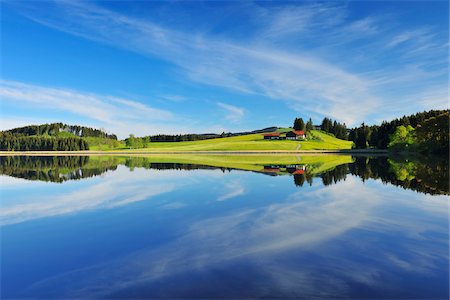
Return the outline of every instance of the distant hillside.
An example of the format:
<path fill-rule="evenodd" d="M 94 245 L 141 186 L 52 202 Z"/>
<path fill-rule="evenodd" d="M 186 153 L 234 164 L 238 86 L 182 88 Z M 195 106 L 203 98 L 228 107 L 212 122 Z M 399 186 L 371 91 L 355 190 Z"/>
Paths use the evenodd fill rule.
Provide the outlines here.
<path fill-rule="evenodd" d="M 39 136 L 43 135 L 52 136 L 63 136 L 62 132 L 63 133 L 69 133 L 75 136 L 80 137 L 94 137 L 107 138 L 117 140 L 117 136 L 114 134 L 109 134 L 102 130 L 84 126 L 74 125 L 69 125 L 62 123 L 50 123 L 52 124 L 32 125 L 26 126 L 18 128 L 2 131 L 2 133 L 14 135 L 27 136 Z"/>
<path fill-rule="evenodd" d="M 51 124 L 33 125 L 16 128 L 0 132 L 0 150 L 7 151 L 70 151 L 89 150 L 92 144 L 96 145 L 101 144 L 105 149 L 105 145 L 110 148 L 116 148 L 118 143 L 116 134 L 108 134 L 103 130 L 96 129 L 88 127 L 75 125 L 69 125 L 61 123 L 53 123 Z"/>
<path fill-rule="evenodd" d="M 160 142 L 154 142 L 144 143 L 141 138 L 136 138 L 132 147 L 137 151 L 141 150 L 158 152 L 159 151 L 224 151 L 275 151 L 280 150 L 285 151 L 308 150 L 328 150 L 351 149 L 352 145 L 351 141 L 342 140 L 321 131 L 311 130 L 308 134 L 307 140 L 264 140 L 262 133 L 255 133 L 203 140 L 189 141 L 182 141 L 174 143 Z M 285 131 L 288 129 L 281 129 L 278 131 Z"/>
<path fill-rule="evenodd" d="M 195 134 L 190 134 L 168 135 L 164 134 L 148 136 L 143 137 L 142 139 L 148 142 L 172 142 L 195 141 L 204 140 L 228 137 L 247 135 L 250 134 L 265 133 L 277 131 L 278 127 L 272 126 L 274 127 L 270 127 L 262 129 L 244 132 L 231 133 L 231 132 L 219 134 L 215 133 Z"/>

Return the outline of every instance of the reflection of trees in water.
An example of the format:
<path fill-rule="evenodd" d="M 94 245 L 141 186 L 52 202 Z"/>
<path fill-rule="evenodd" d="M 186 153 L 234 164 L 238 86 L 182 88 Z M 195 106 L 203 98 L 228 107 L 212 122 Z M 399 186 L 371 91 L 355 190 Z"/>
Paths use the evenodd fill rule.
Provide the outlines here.
<path fill-rule="evenodd" d="M 346 179 L 346 177 L 349 172 L 348 168 L 348 164 L 344 164 L 335 167 L 334 169 L 315 175 L 308 172 L 304 174 L 294 174 L 294 182 L 296 186 L 303 186 L 307 182 L 311 186 L 313 182 L 315 176 L 321 178 L 323 185 L 327 186 L 338 182 Z"/>
<path fill-rule="evenodd" d="M 128 167 L 131 171 L 135 168 L 153 169 L 162 170 L 186 170 L 209 169 L 222 169 L 222 171 L 231 170 L 230 168 L 220 168 L 211 166 L 196 164 L 179 163 L 167 162 L 153 162 L 149 159 L 144 157 L 137 157 L 133 158 L 127 158 L 123 164 Z"/>
<path fill-rule="evenodd" d="M 313 182 L 313 175 L 307 172 L 303 174 L 295 174 L 293 175 L 294 179 L 294 182 L 296 186 L 302 186 L 306 183 L 307 183 L 311 186 Z"/>
<path fill-rule="evenodd" d="M 371 179 L 379 179 L 383 182 L 424 193 L 433 194 L 449 194 L 449 161 L 444 159 L 428 158 L 415 159 L 413 160 L 397 159 L 385 157 L 355 157 L 354 163 L 341 165 L 331 170 L 321 173 L 319 176 L 325 186 L 336 183 L 341 180 L 345 180 L 348 173 L 358 176 L 364 181 Z M 304 182 L 304 175 L 294 175 L 294 181 L 296 185 L 302 186 Z"/>
<path fill-rule="evenodd" d="M 102 174 L 109 170 L 114 170 L 117 168 L 117 164 L 113 165 L 107 164 L 106 166 L 102 164 L 95 166 L 89 166 L 89 156 L 4 156 L 0 156 L 0 174 L 31 180 L 45 181 L 50 182 L 62 182 L 70 180 L 75 180 L 97 176 Z"/>
<path fill-rule="evenodd" d="M 449 194 L 449 163 L 448 159 L 437 158 L 433 157 L 422 157 L 411 160 L 403 158 L 389 158 L 385 157 L 373 158 L 356 157 L 355 163 L 351 164 L 349 167 L 351 173 L 360 177 L 364 180 L 369 178 L 376 179 L 381 179 L 384 183 L 389 183 L 409 189 L 424 193 L 433 194 Z"/>
<path fill-rule="evenodd" d="M 148 158 L 124 158 L 110 157 L 98 159 L 87 156 L 0 156 L 0 174 L 31 180 L 54 182 L 60 183 L 66 181 L 92 177 L 101 175 L 109 170 L 116 170 L 119 164 L 123 164 L 131 170 L 135 168 L 139 168 L 163 170 L 187 170 L 210 169 L 220 169 L 224 172 L 233 170 L 230 168 L 219 168 L 210 166 L 202 165 L 178 163 L 157 163 L 153 162 Z"/>
<path fill-rule="evenodd" d="M 383 157 L 355 157 L 354 163 L 340 165 L 331 170 L 317 174 L 310 173 L 307 168 L 300 166 L 284 166 L 288 173 L 293 173 L 295 186 L 302 186 L 307 183 L 312 186 L 314 176 L 319 177 L 325 186 L 333 184 L 345 179 L 349 173 L 360 177 L 364 181 L 368 179 L 380 179 L 385 182 L 423 193 L 436 194 L 449 194 L 449 159 L 424 158 L 411 160 Z M 110 170 L 116 170 L 120 163 L 132 170 L 137 167 L 141 168 L 163 170 L 171 169 L 176 170 L 220 169 L 224 172 L 233 170 L 233 168 L 222 168 L 204 165 L 166 162 L 152 162 L 150 158 L 142 157 L 125 158 L 113 157 L 91 158 L 87 156 L 0 156 L 0 174 L 32 180 L 59 182 L 81 179 L 100 175 Z M 276 175 L 280 173 L 262 172 L 269 175 Z M 303 172 L 297 171 L 301 169 Z"/>
<path fill-rule="evenodd" d="M 329 185 L 334 184 L 342 180 L 345 180 L 348 173 L 348 164 L 342 164 L 344 165 L 339 165 L 334 169 L 325 173 L 321 174 L 322 182 L 325 186 Z"/>

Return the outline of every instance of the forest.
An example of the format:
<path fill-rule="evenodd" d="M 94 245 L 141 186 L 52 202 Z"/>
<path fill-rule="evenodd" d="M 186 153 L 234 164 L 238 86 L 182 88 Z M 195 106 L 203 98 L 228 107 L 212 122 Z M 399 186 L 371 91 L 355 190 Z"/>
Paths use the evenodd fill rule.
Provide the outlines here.
<path fill-rule="evenodd" d="M 400 118 L 395 119 L 389 122 L 385 121 L 380 125 L 375 125 L 369 126 L 363 123 L 359 127 L 351 129 L 349 133 L 349 140 L 353 141 L 356 149 L 376 148 L 379 149 L 389 149 L 398 152 L 416 152 L 445 153 L 449 152 L 449 110 L 432 110 L 427 112 L 422 112 Z"/>
<path fill-rule="evenodd" d="M 435 153 L 440 154 L 449 152 L 449 110 L 432 110 L 427 112 L 421 112 L 389 121 L 385 121 L 380 125 L 367 125 L 363 123 L 358 127 L 347 129 L 345 123 L 340 123 L 329 118 L 324 118 L 321 125 L 313 125 L 311 119 L 305 124 L 302 118 L 296 118 L 293 126 L 294 130 L 303 130 L 307 132 L 315 128 L 331 134 L 340 139 L 353 141 L 353 148 L 358 149 L 388 149 L 394 152 L 412 152 Z"/>
<path fill-rule="evenodd" d="M 62 132 L 67 132 L 79 137 L 97 137 L 113 139 L 117 140 L 117 136 L 114 134 L 109 134 L 104 130 L 83 126 L 73 125 L 69 125 L 61 123 L 50 123 L 52 124 L 32 125 L 26 126 L 9 130 L 3 131 L 3 133 L 8 133 L 13 135 L 34 136 L 48 135 L 49 136 L 58 136 Z"/>
<path fill-rule="evenodd" d="M 6 133 L 0 133 L 0 150 L 13 151 L 72 151 L 89 150 L 89 146 L 87 142 L 83 139 L 78 137 L 63 137 L 41 136 L 30 136 L 14 135 Z"/>
<path fill-rule="evenodd" d="M 113 134 L 108 134 L 103 130 L 96 129 L 88 127 L 75 125 L 69 125 L 61 123 L 50 123 L 52 124 L 33 125 L 17 128 L 0 132 L 0 150 L 13 151 L 72 151 L 89 150 L 89 144 L 84 138 L 89 137 L 93 137 L 117 140 L 117 136 Z"/>

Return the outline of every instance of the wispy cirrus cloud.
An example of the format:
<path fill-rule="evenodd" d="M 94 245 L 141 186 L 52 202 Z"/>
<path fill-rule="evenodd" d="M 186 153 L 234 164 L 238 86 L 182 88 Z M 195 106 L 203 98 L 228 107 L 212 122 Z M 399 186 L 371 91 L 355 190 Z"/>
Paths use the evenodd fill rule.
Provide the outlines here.
<path fill-rule="evenodd" d="M 240 120 L 244 117 L 245 113 L 245 109 L 243 108 L 224 103 L 220 102 L 216 102 L 217 106 L 222 109 L 226 112 L 225 119 L 232 122 L 236 122 Z"/>
<path fill-rule="evenodd" d="M 315 31 L 319 28 L 328 28 L 329 26 L 341 23 L 345 19 L 346 13 L 340 6 L 318 3 L 311 3 L 311 4 L 299 6 L 300 5 L 292 5 L 277 7 L 265 8 L 254 6 L 258 19 L 262 24 L 263 30 L 261 34 L 266 38 L 271 38 L 278 39 L 300 33 L 311 33 Z"/>
<path fill-rule="evenodd" d="M 40 24 L 80 37 L 169 61 L 181 69 L 189 80 L 230 90 L 239 93 L 257 95 L 283 101 L 291 108 L 301 113 L 322 116 L 331 116 L 353 126 L 397 97 L 408 98 L 427 86 L 430 80 L 437 78 L 441 80 L 443 75 L 435 75 L 436 68 L 429 65 L 436 62 L 436 57 L 444 57 L 449 42 L 443 44 L 441 35 L 427 33 L 429 29 L 419 27 L 406 32 L 396 27 L 394 23 L 373 15 L 349 20 L 348 6 L 336 4 L 322 4 L 282 5 L 267 8 L 257 4 L 248 4 L 246 9 L 256 24 L 248 39 L 244 41 L 210 35 L 200 32 L 185 32 L 161 25 L 150 19 L 140 19 L 88 2 L 54 1 L 44 11 L 32 3 L 28 2 L 17 5 L 19 11 Z M 394 78 L 398 72 L 409 72 L 412 60 L 418 67 L 403 88 L 391 91 L 390 83 L 380 84 L 380 78 Z M 414 40 L 414 47 L 399 47 Z M 441 65 L 438 69 L 445 71 L 446 67 Z M 348 107 L 358 107 L 349 111 Z M 358 44 L 361 39 L 366 42 Z"/>
<path fill-rule="evenodd" d="M 369 82 L 362 77 L 338 67 L 305 52 L 297 51 L 293 53 L 260 45 L 244 44 L 230 40 L 218 39 L 196 34 L 188 34 L 160 26 L 150 21 L 137 19 L 85 2 L 54 2 L 44 13 L 32 5 L 25 5 L 20 8 L 23 14 L 44 25 L 75 35 L 147 55 L 157 56 L 181 67 L 190 79 L 202 83 L 226 88 L 237 92 L 261 95 L 271 98 L 287 101 L 292 108 L 299 111 L 309 111 L 325 114 L 333 114 L 338 118 L 350 123 L 364 116 L 370 110 L 378 105 L 378 100 L 369 89 Z M 359 103 L 363 104 L 358 112 L 350 113 L 341 106 Z M 306 8 L 311 19 L 324 14 L 315 12 L 324 8 Z"/>
<path fill-rule="evenodd" d="M 128 134 L 130 129 L 136 125 L 139 129 L 139 124 L 146 124 L 146 130 L 151 130 L 152 124 L 170 121 L 174 120 L 174 115 L 169 111 L 155 108 L 137 101 L 106 95 L 102 95 L 62 88 L 46 87 L 20 82 L 4 80 L 0 80 L 0 92 L 1 102 L 8 103 L 14 102 L 29 108 L 34 107 L 35 109 L 61 111 L 82 117 L 92 122 L 101 126 L 105 126 L 113 132 L 117 132 L 123 136 Z M 10 129 L 6 126 L 12 122 L 2 122 L 2 129 Z"/>

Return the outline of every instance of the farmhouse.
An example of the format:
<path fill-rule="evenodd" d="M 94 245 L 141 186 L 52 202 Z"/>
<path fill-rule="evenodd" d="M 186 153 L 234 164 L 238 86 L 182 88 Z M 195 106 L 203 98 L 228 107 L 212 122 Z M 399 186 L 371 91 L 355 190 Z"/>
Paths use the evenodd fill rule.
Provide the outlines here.
<path fill-rule="evenodd" d="M 279 140 L 281 137 L 279 133 L 268 133 L 263 135 L 265 140 Z"/>
<path fill-rule="evenodd" d="M 292 140 L 305 139 L 305 132 L 303 131 L 291 131 L 287 133 L 286 134 L 286 139 L 288 140 Z"/>

